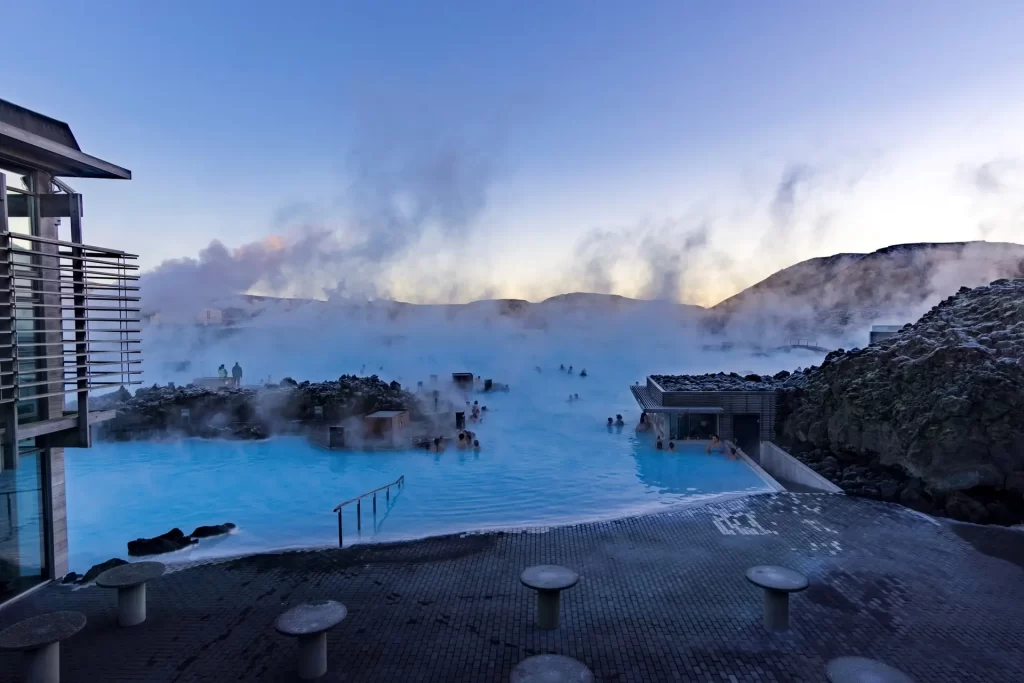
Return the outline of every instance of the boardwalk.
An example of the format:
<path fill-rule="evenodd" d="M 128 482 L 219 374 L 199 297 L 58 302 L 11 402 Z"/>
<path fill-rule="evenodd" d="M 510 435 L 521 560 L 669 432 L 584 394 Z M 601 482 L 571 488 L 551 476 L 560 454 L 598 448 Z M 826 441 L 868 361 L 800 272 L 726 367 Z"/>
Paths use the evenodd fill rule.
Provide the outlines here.
<path fill-rule="evenodd" d="M 50 586 L 0 612 L 0 627 L 41 610 L 75 609 L 88 615 L 87 628 L 62 645 L 64 680 L 87 682 L 293 681 L 296 643 L 273 632 L 273 619 L 288 606 L 314 598 L 333 598 L 349 606 L 349 617 L 329 633 L 329 682 L 505 682 L 514 664 L 533 653 L 558 652 L 585 661 L 603 682 L 718 681 L 823 681 L 824 661 L 839 655 L 867 655 L 895 664 L 923 683 L 1024 681 L 1024 533 L 932 520 L 895 506 L 842 496 L 785 493 L 753 496 L 645 517 L 532 532 L 445 537 L 405 544 L 258 556 L 179 569 L 150 584 L 148 622 L 132 629 L 118 628 L 112 590 Z M 744 569 L 759 563 L 784 564 L 810 575 L 811 589 L 792 598 L 792 631 L 772 636 L 761 629 L 761 593 L 743 579 Z M 520 569 L 538 563 L 562 563 L 580 572 L 580 584 L 564 595 L 561 629 L 552 633 L 533 626 L 534 593 L 519 585 Z M 18 681 L 18 655 L 0 653 L 0 681 Z"/>

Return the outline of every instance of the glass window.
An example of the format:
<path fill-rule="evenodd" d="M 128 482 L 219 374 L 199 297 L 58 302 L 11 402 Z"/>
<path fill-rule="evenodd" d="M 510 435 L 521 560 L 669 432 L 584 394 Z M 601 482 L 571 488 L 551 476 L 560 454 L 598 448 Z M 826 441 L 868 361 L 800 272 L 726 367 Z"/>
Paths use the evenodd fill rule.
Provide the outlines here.
<path fill-rule="evenodd" d="M 0 480 L 0 603 L 44 581 L 49 572 L 46 564 L 46 514 L 44 504 L 44 455 L 31 439 L 20 442 L 17 454 L 4 452 Z"/>
<path fill-rule="evenodd" d="M 675 416 L 673 435 L 675 439 L 686 439 L 709 440 L 713 434 L 718 434 L 718 413 L 707 414 L 697 413 L 683 413 Z"/>
<path fill-rule="evenodd" d="M 8 192 L 19 192 L 26 193 L 31 192 L 31 177 L 26 171 L 16 170 L 12 168 L 0 166 L 0 173 L 4 173 Z"/>

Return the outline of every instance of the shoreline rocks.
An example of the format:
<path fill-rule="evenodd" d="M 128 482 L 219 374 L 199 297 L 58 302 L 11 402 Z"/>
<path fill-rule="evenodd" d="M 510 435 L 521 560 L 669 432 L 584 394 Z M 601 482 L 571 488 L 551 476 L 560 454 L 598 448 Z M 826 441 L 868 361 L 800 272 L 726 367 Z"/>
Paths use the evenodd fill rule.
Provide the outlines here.
<path fill-rule="evenodd" d="M 229 533 L 236 528 L 236 524 L 228 522 L 220 525 L 202 526 L 196 528 L 189 536 L 194 539 L 206 538 Z"/>
<path fill-rule="evenodd" d="M 164 534 L 151 538 L 141 538 L 127 542 L 128 556 L 143 556 L 161 554 L 176 551 L 198 542 L 198 541 L 186 535 L 178 528 L 174 528 Z"/>
<path fill-rule="evenodd" d="M 326 421 L 335 422 L 380 410 L 407 410 L 419 412 L 415 398 L 403 390 L 398 382 L 387 383 L 375 376 L 363 377 L 344 375 L 337 380 L 317 383 L 301 382 L 286 377 L 279 385 L 253 389 L 229 387 L 208 388 L 191 385 L 180 387 L 172 385 L 141 388 L 133 395 L 122 387 L 118 391 L 93 399 L 93 410 L 117 410 L 115 418 L 97 426 L 97 438 L 111 440 L 138 440 L 170 435 L 188 437 L 258 440 L 282 433 L 291 433 L 304 424 Z"/>

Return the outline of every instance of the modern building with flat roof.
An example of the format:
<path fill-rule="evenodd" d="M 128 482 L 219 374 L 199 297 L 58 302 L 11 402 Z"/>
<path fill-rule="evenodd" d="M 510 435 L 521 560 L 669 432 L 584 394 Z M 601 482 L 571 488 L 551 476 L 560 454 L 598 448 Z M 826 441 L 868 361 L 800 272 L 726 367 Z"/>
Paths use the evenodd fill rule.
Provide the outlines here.
<path fill-rule="evenodd" d="M 64 449 L 90 446 L 90 425 L 113 415 L 89 411 L 89 393 L 139 383 L 141 372 L 139 301 L 135 256 L 115 249 L 87 245 L 83 237 L 83 197 L 63 180 L 69 178 L 131 179 L 130 171 L 83 152 L 67 124 L 0 99 L 0 452 L 0 604 L 67 573 L 67 533 L 64 474 Z"/>
<path fill-rule="evenodd" d="M 654 375 L 648 376 L 644 385 L 638 384 L 631 387 L 633 395 L 657 434 L 665 439 L 682 440 L 692 439 L 705 440 L 716 434 L 722 439 L 732 441 L 747 453 L 758 453 L 759 441 L 770 441 L 774 436 L 774 425 L 777 407 L 776 391 L 738 377 L 711 375 L 704 377 Z"/>

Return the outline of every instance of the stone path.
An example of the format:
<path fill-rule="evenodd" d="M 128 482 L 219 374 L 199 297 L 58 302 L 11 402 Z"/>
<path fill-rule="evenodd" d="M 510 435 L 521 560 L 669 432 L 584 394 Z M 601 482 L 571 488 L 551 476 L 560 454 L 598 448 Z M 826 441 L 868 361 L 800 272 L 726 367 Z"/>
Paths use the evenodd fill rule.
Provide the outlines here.
<path fill-rule="evenodd" d="M 922 683 L 1024 681 L 1024 532 L 933 520 L 896 506 L 843 496 L 783 493 L 748 497 L 656 515 L 528 533 L 511 533 L 437 538 L 415 543 L 257 556 L 174 571 L 149 584 L 149 618 L 133 629 L 119 629 L 114 596 L 101 588 L 50 586 L 0 611 L 0 629 L 26 616 L 49 610 L 78 610 L 88 615 L 88 626 L 61 646 L 64 681 L 99 682 L 293 681 L 297 643 L 274 632 L 274 620 L 288 606 L 315 599 L 335 599 L 348 606 L 348 618 L 328 633 L 329 670 L 325 682 L 506 682 L 514 664 L 538 652 L 563 654 L 585 662 L 602 682 L 718 681 L 823 681 L 825 662 L 840 655 L 864 655 L 896 665 Z M 791 632 L 770 635 L 762 629 L 762 594 L 743 577 L 746 568 L 759 564 L 787 565 L 809 576 L 812 587 L 792 598 Z M 561 628 L 548 633 L 534 627 L 534 593 L 519 584 L 523 568 L 548 562 L 578 570 L 581 582 L 564 597 Z M 18 681 L 19 657 L 0 653 L 0 681 Z"/>

